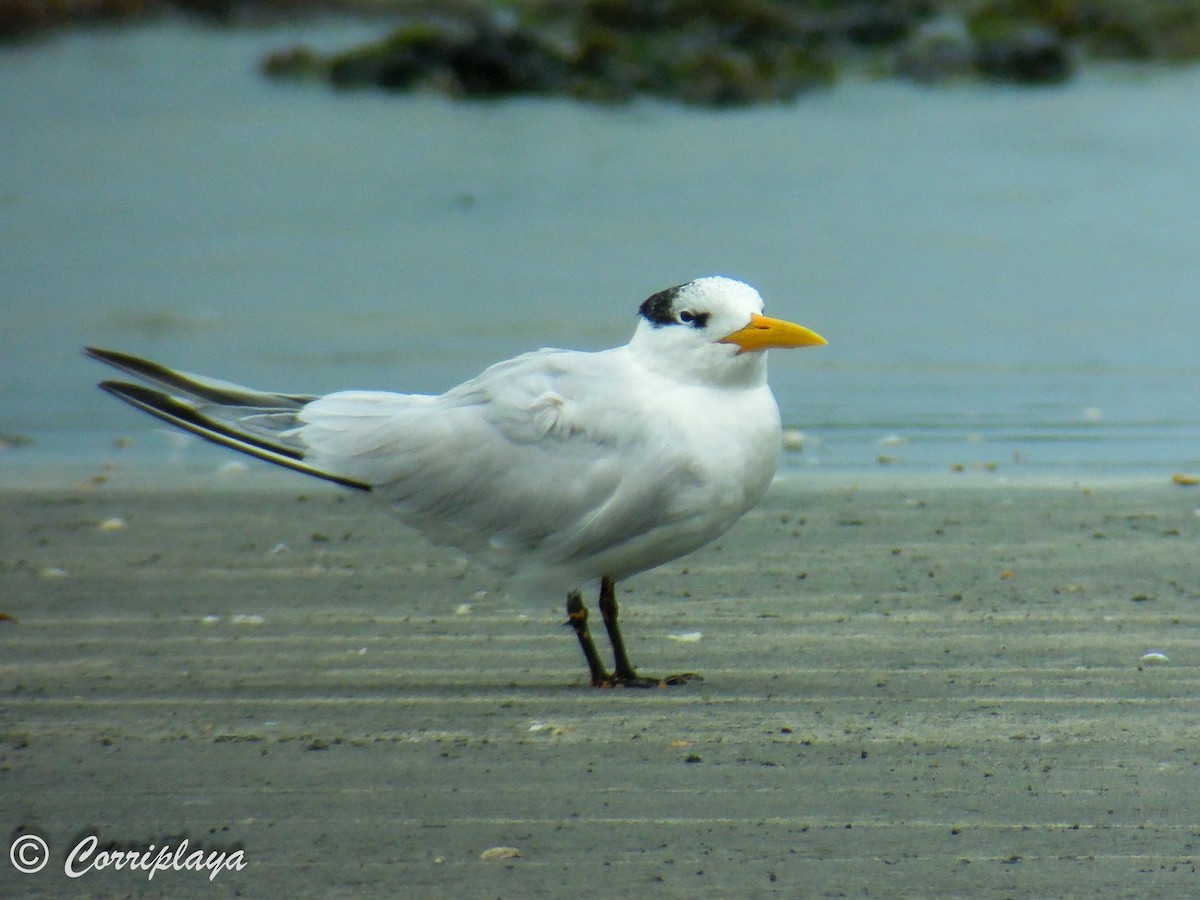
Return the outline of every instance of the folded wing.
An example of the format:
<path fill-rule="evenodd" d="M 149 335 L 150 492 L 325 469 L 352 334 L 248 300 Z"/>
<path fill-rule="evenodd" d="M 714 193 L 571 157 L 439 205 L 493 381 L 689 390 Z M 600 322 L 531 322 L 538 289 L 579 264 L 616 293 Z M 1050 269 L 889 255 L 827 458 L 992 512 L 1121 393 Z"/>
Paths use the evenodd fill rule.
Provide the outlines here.
<path fill-rule="evenodd" d="M 657 530 L 695 512 L 680 506 L 679 497 L 700 480 L 676 454 L 634 395 L 627 361 L 621 350 L 595 353 L 543 350 L 508 360 L 438 397 L 374 391 L 345 391 L 319 397 L 258 391 L 221 381 L 183 373 L 125 354 L 89 348 L 86 353 L 147 383 L 105 381 L 100 387 L 135 407 L 212 442 L 303 473 L 374 494 L 390 502 L 401 517 L 434 540 L 480 554 L 502 568 L 514 558 L 539 566 L 572 568 L 606 554 L 618 561 L 624 547 L 651 539 Z"/>
<path fill-rule="evenodd" d="M 597 354 L 541 350 L 501 363 L 438 398 L 368 392 L 331 393 L 303 407 L 295 434 L 306 447 L 306 459 L 316 466 L 371 485 L 375 494 L 391 501 L 401 515 L 436 541 L 453 544 L 483 555 L 502 567 L 506 558 L 519 557 L 544 565 L 568 567 L 665 524 L 672 512 L 671 480 L 663 478 L 664 449 L 631 395 L 619 351 Z"/>

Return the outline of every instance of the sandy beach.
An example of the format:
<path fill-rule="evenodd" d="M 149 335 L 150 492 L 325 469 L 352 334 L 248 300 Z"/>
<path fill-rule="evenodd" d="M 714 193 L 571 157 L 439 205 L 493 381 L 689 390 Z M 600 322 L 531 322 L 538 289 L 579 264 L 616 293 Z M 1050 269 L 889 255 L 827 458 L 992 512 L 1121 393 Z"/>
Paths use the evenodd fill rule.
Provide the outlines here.
<path fill-rule="evenodd" d="M 506 594 L 491 574 L 427 546 L 362 499 L 258 470 L 228 478 L 188 474 L 167 488 L 111 482 L 86 489 L 5 489 L 0 497 L 0 818 L 9 840 L 35 833 L 50 845 L 49 866 L 26 876 L 0 860 L 3 896 L 866 896 L 1184 896 L 1196 893 L 1200 840 L 1196 798 L 1200 639 L 1196 558 L 1200 493 L 1164 483 L 1007 485 L 993 475 L 905 481 L 786 478 L 720 543 L 628 582 L 622 594 L 625 631 L 635 663 L 648 673 L 699 671 L 705 681 L 667 690 L 592 690 L 560 608 L 534 608 Z M 63 860 L 88 834 L 123 849 L 179 845 L 244 855 L 240 872 L 87 870 L 70 881 Z"/>

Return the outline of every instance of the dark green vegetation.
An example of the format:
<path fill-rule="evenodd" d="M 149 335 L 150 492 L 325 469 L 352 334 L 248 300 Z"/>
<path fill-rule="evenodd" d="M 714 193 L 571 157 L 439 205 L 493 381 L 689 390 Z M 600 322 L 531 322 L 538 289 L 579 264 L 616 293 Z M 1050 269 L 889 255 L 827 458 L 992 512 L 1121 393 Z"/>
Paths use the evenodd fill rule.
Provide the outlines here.
<path fill-rule="evenodd" d="M 710 2 L 621 3 L 610 0 L 587 0 L 581 3 L 537 6 L 519 13 L 491 8 L 466 8 L 413 15 L 382 41 L 324 58 L 302 48 L 273 55 L 266 63 L 266 72 L 279 75 L 319 75 L 341 88 L 373 84 L 390 90 L 431 89 L 461 96 L 498 96 L 522 93 L 565 95 L 600 101 L 621 101 L 643 94 L 703 105 L 729 105 L 791 99 L 806 88 L 832 80 L 836 67 L 828 35 L 817 29 L 792 5 L 767 2 Z"/>
<path fill-rule="evenodd" d="M 324 56 L 302 45 L 274 53 L 263 64 L 271 76 L 320 79 L 340 88 L 371 86 L 393 91 L 428 90 L 463 97 L 498 97 L 522 94 L 560 95 L 617 103 L 643 94 L 696 105 L 722 106 L 787 101 L 809 88 L 829 83 L 847 65 L 924 82 L 969 77 L 1024 84 L 1057 83 L 1069 78 L 1080 59 L 1188 62 L 1200 56 L 1200 0 L 694 0 L 536 0 L 518 3 L 385 0 L 0 0 L 0 37 L 14 38 L 68 23 L 138 19 L 176 9 L 225 25 L 327 11 L 378 18 L 390 30 L 381 40 Z"/>
<path fill-rule="evenodd" d="M 831 82 L 844 65 L 855 65 L 924 82 L 967 76 L 1027 84 L 1057 83 L 1069 77 L 1079 56 L 1183 60 L 1200 55 L 1200 3 L 1137 3 L 1112 0 L 1003 0 L 980 4 L 922 2 L 918 0 L 834 2 L 827 0 L 634 0 L 577 0 L 503 8 L 490 5 L 412 8 L 394 31 L 378 42 L 324 57 L 302 46 L 274 54 L 264 64 L 269 75 L 324 78 L 337 87 L 377 86 L 389 90 L 432 90 L 464 97 L 486 97 L 528 93 L 562 95 L 609 102 L 649 95 L 692 104 L 722 106 L 787 101 L 809 88 Z"/>

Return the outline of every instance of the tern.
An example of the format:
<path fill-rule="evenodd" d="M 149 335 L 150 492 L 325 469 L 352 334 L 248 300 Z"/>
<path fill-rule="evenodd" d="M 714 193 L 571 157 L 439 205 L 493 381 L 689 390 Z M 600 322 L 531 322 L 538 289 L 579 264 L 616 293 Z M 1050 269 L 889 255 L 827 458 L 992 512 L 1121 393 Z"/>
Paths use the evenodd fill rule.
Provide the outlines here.
<path fill-rule="evenodd" d="M 663 678 L 641 677 L 632 665 L 618 625 L 616 582 L 692 552 L 724 533 L 761 498 L 775 474 L 781 451 L 781 414 L 767 382 L 767 350 L 825 345 L 825 339 L 803 326 L 764 316 L 760 293 L 740 281 L 714 275 L 656 292 L 641 303 L 635 333 L 625 346 L 597 352 L 541 349 L 496 364 L 438 396 L 377 391 L 345 391 L 319 396 L 266 392 L 181 372 L 122 352 L 86 347 L 86 353 L 142 382 L 102 381 L 98 387 L 148 414 L 219 445 L 377 497 L 435 544 L 451 545 L 502 572 L 567 591 L 567 616 L 585 656 L 593 687 L 648 687 L 699 679 L 691 673 Z M 599 583 L 599 609 L 612 647 L 614 668 L 607 670 L 592 638 L 581 588 Z"/>

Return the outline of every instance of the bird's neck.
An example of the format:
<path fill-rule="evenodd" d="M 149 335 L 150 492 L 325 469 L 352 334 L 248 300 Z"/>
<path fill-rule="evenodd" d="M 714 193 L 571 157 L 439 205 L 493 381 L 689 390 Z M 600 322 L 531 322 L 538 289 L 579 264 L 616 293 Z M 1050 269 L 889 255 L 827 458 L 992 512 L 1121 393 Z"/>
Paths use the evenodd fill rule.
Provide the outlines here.
<path fill-rule="evenodd" d="M 632 354 L 637 363 L 649 371 L 682 384 L 738 390 L 762 387 L 767 381 L 767 352 L 744 353 L 731 357 L 726 346 L 714 346 L 698 353 L 692 350 L 682 353 L 661 352 Z"/>

